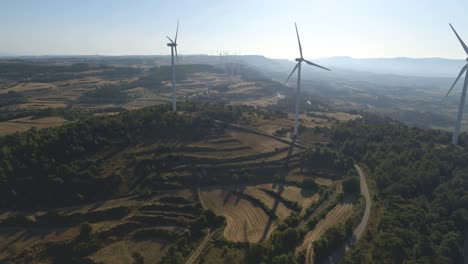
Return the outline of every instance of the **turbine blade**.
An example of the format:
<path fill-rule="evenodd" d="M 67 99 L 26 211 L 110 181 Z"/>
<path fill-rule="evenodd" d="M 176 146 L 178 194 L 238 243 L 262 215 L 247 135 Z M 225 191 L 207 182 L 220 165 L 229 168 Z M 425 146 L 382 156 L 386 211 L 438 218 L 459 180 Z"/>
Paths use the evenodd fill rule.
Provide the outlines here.
<path fill-rule="evenodd" d="M 460 78 L 467 69 L 468 68 L 468 64 L 466 64 L 461 70 L 458 76 L 455 80 L 453 84 L 447 93 L 446 96 L 447 97 L 450 93 Z"/>
<path fill-rule="evenodd" d="M 301 58 L 303 58 L 302 49 L 300 40 L 298 30 L 296 22 L 295 25 L 297 36 L 299 46 L 300 54 Z"/>
<path fill-rule="evenodd" d="M 179 63 L 178 58 L 177 46 L 173 47 L 175 48 L 176 62 L 178 64 Z"/>
<path fill-rule="evenodd" d="M 175 43 L 174 42 L 170 37 L 166 36 L 171 42 L 171 43 Z"/>
<path fill-rule="evenodd" d="M 177 43 L 178 31 L 179 25 L 179 21 L 178 19 L 176 33 L 175 37 L 175 41 L 173 42 Z"/>
<path fill-rule="evenodd" d="M 463 47 L 463 48 L 465 51 L 468 56 L 468 48 L 461 38 L 456 31 L 453 26 L 449 23 L 450 26 L 458 39 Z"/>
<path fill-rule="evenodd" d="M 295 67 L 294 67 L 292 71 L 288 77 L 285 82 L 285 85 L 289 80 L 290 78 L 297 69 L 299 65 L 299 63 L 297 63 Z"/>
<path fill-rule="evenodd" d="M 317 67 L 330 71 L 331 71 L 331 70 L 327 68 L 311 62 L 307 60 L 304 60 L 307 64 Z"/>

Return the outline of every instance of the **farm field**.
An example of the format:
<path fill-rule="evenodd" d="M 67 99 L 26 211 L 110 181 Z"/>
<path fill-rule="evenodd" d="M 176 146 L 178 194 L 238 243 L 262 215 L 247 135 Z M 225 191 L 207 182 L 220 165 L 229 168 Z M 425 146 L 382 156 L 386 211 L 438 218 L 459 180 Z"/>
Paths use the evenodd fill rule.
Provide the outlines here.
<path fill-rule="evenodd" d="M 301 208 L 301 214 L 304 214 L 305 210 L 309 207 L 314 203 L 318 201 L 320 196 L 319 194 L 309 190 L 302 189 L 296 186 L 291 185 L 277 184 L 263 184 L 255 187 L 261 190 L 266 190 L 274 192 L 279 194 L 285 200 L 297 203 Z"/>
<path fill-rule="evenodd" d="M 73 219 L 80 218 L 88 219 L 92 231 L 92 235 L 98 238 L 102 244 L 97 251 L 88 257 L 94 261 L 108 263 L 128 263 L 132 261 L 132 255 L 136 252 L 142 255 L 147 262 L 156 263 L 163 257 L 168 245 L 172 243 L 174 238 L 184 233 L 186 229 L 185 225 L 196 218 L 200 212 L 201 208 L 191 191 L 177 191 L 168 194 L 143 198 L 136 196 L 116 199 L 80 206 L 59 208 L 55 210 L 61 217 L 54 220 L 50 214 L 44 211 L 30 212 L 4 212 L 0 217 L 0 259 L 6 259 L 16 256 L 18 260 L 28 256 L 34 251 L 40 252 L 47 249 L 46 243 L 73 243 L 80 235 L 80 224 Z M 30 220 L 26 223 L 12 222 L 13 218 L 17 219 L 22 217 Z M 165 233 L 157 232 L 152 230 L 165 230 Z M 54 221 L 53 227 L 49 225 L 49 221 Z M 120 240 L 114 243 L 115 237 Z M 160 237 L 158 233 L 166 235 Z M 144 235 L 149 232 L 149 236 Z"/>
<path fill-rule="evenodd" d="M 320 238 L 321 235 L 329 228 L 339 224 L 344 224 L 348 218 L 352 215 L 353 209 L 353 204 L 347 203 L 340 203 L 327 213 L 326 217 L 317 223 L 313 230 L 309 231 L 305 236 L 301 245 L 297 248 L 296 252 L 302 251 L 306 252 L 307 259 L 312 259 L 313 251 L 312 243 Z"/>
<path fill-rule="evenodd" d="M 200 190 L 200 198 L 201 202 L 205 207 L 214 211 L 214 212 L 227 218 L 227 225 L 224 231 L 224 236 L 231 241 L 241 241 L 256 242 L 266 239 L 275 228 L 275 220 L 270 216 L 274 213 L 279 220 L 284 220 L 293 212 L 303 214 L 305 210 L 319 200 L 319 194 L 294 186 L 278 184 L 261 184 L 259 185 L 244 185 L 220 188 L 212 187 Z M 297 204 L 299 208 L 290 206 L 293 204 Z M 269 221 L 274 223 L 268 224 Z"/>
<path fill-rule="evenodd" d="M 133 255 L 136 253 L 140 254 L 148 263 L 158 263 L 162 258 L 166 252 L 167 248 L 166 246 L 167 242 L 163 240 L 159 241 L 154 239 L 146 241 L 136 241 L 128 240 L 120 241 L 105 247 L 101 249 L 89 257 L 92 260 L 99 263 L 112 264 L 114 263 L 119 264 L 133 263 L 134 259 Z"/>
<path fill-rule="evenodd" d="M 17 82 L 0 83 L 0 99 L 10 93 L 14 93 L 22 98 L 20 102 L 10 104 L 4 107 L 0 106 L 0 111 L 17 112 L 51 108 L 72 110 L 89 110 L 96 111 L 109 109 L 132 110 L 170 103 L 172 90 L 170 82 L 164 80 L 159 84 L 150 85 L 142 81 L 152 75 L 151 71 L 145 70 L 138 74 L 107 77 L 106 71 L 98 70 L 77 73 L 65 80 L 53 80 L 46 82 L 23 81 Z M 275 104 L 278 100 L 271 100 L 267 98 L 275 98 L 276 90 L 270 88 L 270 82 L 266 81 L 251 82 L 242 80 L 240 76 L 230 77 L 223 73 L 212 72 L 195 72 L 186 74 L 186 79 L 177 83 L 177 101 L 183 101 L 187 100 L 204 102 L 213 101 L 222 101 L 228 104 L 238 102 L 260 102 L 258 103 L 246 103 L 252 105 L 265 106 L 264 100 L 270 100 L 268 104 Z M 0 123 L 0 135 L 5 135 L 26 130 L 34 126 L 11 119 Z M 119 91 L 125 99 L 113 100 L 112 98 L 117 92 L 112 92 L 107 96 L 97 99 L 93 95 L 90 99 L 84 100 L 91 94 L 107 87 L 111 89 L 123 89 Z M 58 123 L 46 119 L 33 125 L 39 128 L 61 125 Z"/>
<path fill-rule="evenodd" d="M 201 190 L 200 194 L 202 202 L 207 208 L 212 210 L 216 213 L 224 216 L 228 220 L 224 231 L 224 235 L 228 240 L 233 241 L 250 242 L 254 243 L 258 242 L 262 239 L 267 238 L 273 229 L 268 227 L 269 218 L 260 207 L 237 195 L 228 190 L 218 189 L 208 190 Z"/>
<path fill-rule="evenodd" d="M 0 136 L 6 135 L 18 132 L 22 132 L 34 127 L 38 129 L 50 127 L 55 127 L 60 126 L 67 122 L 63 117 L 54 117 L 34 118 L 30 115 L 29 117 L 21 118 L 0 122 Z"/>

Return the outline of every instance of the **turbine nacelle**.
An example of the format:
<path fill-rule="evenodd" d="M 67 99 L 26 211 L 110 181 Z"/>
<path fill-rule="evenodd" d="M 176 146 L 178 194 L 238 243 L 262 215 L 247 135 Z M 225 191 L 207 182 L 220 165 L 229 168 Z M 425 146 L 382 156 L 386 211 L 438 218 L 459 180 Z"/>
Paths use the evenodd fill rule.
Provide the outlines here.
<path fill-rule="evenodd" d="M 167 46 L 172 47 L 176 47 L 177 45 L 177 43 L 167 43 Z"/>
<path fill-rule="evenodd" d="M 300 62 L 304 61 L 304 59 L 302 58 L 296 58 L 295 61 Z"/>

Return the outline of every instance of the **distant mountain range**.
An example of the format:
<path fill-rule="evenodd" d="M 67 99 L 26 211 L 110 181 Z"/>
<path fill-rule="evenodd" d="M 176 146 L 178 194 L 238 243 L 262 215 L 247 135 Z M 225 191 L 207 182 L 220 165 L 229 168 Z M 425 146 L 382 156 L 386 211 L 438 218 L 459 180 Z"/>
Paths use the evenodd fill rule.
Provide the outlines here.
<path fill-rule="evenodd" d="M 322 58 L 313 60 L 315 62 L 331 68 L 332 70 L 343 71 L 365 72 L 369 73 L 398 75 L 424 77 L 448 77 L 455 78 L 459 71 L 466 61 L 462 59 L 430 58 L 408 58 L 404 57 L 398 58 L 369 58 L 359 59 L 345 56 L 337 57 Z M 263 68 L 268 71 L 279 72 L 283 72 L 293 65 L 294 60 L 278 59 L 273 59 L 258 55 L 243 55 L 230 57 L 234 60 L 238 60 L 244 63 Z M 44 58 L 51 59 L 49 58 L 71 57 L 92 59 L 115 58 L 123 59 L 127 58 L 144 60 L 153 59 L 159 63 L 164 57 L 169 63 L 169 57 L 162 55 L 145 55 L 123 56 L 100 56 L 96 55 L 84 56 L 60 55 L 48 55 L 46 56 L 19 56 L 18 58 L 26 59 L 29 58 L 37 59 Z M 181 61 L 185 61 L 185 63 L 202 63 L 217 64 L 222 61 L 218 56 L 214 56 L 199 54 L 193 55 L 180 55 Z M 0 54 L 0 57 L 16 57 L 8 54 Z"/>
<path fill-rule="evenodd" d="M 318 59 L 317 62 L 331 67 L 340 68 L 358 71 L 363 71 L 382 74 L 390 74 L 425 77 L 456 77 L 459 71 L 466 61 L 461 59 L 431 58 L 380 58 L 358 59 L 347 57 L 332 57 L 330 58 Z"/>

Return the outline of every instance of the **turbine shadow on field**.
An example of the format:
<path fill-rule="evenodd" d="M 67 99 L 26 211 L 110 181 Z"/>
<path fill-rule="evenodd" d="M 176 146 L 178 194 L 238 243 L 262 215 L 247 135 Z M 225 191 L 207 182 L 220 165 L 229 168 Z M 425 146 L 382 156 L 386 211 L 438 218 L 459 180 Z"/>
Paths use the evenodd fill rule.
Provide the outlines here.
<path fill-rule="evenodd" d="M 240 186 L 236 188 L 236 192 L 240 193 L 244 193 L 244 190 L 247 188 L 245 187 L 247 186 L 244 185 Z M 233 205 L 237 206 L 241 199 L 241 197 L 242 196 L 238 195 L 237 194 L 235 204 Z"/>
<path fill-rule="evenodd" d="M 279 175 L 279 183 L 281 184 L 273 183 L 273 188 L 275 189 L 278 185 L 278 189 L 277 193 L 280 197 L 284 191 L 285 186 L 284 183 L 286 180 L 286 176 L 288 175 L 289 169 L 289 161 L 294 149 L 294 145 L 296 140 L 295 137 L 294 137 L 289 147 L 287 156 L 286 157 L 283 166 L 282 170 L 280 170 Z M 272 225 L 274 219 L 270 216 L 267 224 L 264 230 L 260 239 L 260 241 L 263 241 L 267 236 Z M 275 199 L 275 201 L 270 212 L 275 213 L 279 205 L 280 201 L 279 199 Z"/>
<path fill-rule="evenodd" d="M 223 205 L 225 205 L 229 200 L 232 195 L 232 192 L 229 190 L 223 190 L 224 197 L 223 198 Z"/>

